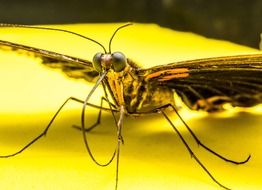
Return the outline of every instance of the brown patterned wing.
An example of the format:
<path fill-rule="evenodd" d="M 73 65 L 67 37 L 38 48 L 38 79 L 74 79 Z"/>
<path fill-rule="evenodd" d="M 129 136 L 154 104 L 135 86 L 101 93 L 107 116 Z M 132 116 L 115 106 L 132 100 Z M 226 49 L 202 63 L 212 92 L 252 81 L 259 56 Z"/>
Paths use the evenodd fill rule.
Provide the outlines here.
<path fill-rule="evenodd" d="M 88 81 L 91 82 L 95 81 L 96 77 L 100 74 L 94 70 L 91 62 L 89 61 L 65 55 L 41 49 L 23 45 L 10 42 L 6 41 L 0 40 L 0 49 L 4 50 L 8 50 L 15 51 L 24 55 L 36 57 L 41 59 L 43 64 L 49 67 L 61 69 L 64 73 L 70 77 L 75 78 L 83 78 Z"/>
<path fill-rule="evenodd" d="M 194 110 L 216 111 L 223 110 L 223 104 L 229 103 L 233 106 L 246 107 L 250 107 L 262 103 L 262 54 L 258 54 L 254 55 L 246 55 L 222 57 L 179 62 L 166 65 L 153 67 L 149 69 L 141 69 L 139 74 L 144 76 L 146 81 L 152 83 L 152 85 L 164 85 L 174 89 L 188 107 Z"/>

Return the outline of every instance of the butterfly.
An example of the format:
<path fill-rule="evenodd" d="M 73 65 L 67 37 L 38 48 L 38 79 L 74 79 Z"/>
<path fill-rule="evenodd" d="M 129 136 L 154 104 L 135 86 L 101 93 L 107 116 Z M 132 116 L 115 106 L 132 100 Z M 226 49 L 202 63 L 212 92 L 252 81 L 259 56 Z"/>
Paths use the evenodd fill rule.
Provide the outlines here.
<path fill-rule="evenodd" d="M 115 189 L 118 189 L 118 177 L 120 146 L 125 142 L 121 134 L 125 115 L 136 116 L 160 112 L 179 136 L 190 154 L 203 169 L 212 179 L 215 183 L 226 189 L 230 189 L 221 183 L 213 176 L 196 156 L 175 126 L 167 114 L 165 109 L 169 108 L 175 112 L 195 140 L 197 144 L 216 156 L 228 162 L 236 164 L 245 164 L 250 158 L 250 154 L 244 161 L 235 161 L 224 157 L 202 143 L 186 123 L 180 115 L 175 104 L 174 97 L 174 92 L 178 95 L 187 107 L 193 110 L 203 110 L 207 112 L 223 111 L 225 104 L 230 104 L 235 107 L 250 107 L 262 103 L 262 54 L 232 56 L 211 58 L 177 62 L 169 64 L 156 66 L 144 69 L 139 66 L 121 52 L 111 52 L 111 44 L 114 37 L 119 30 L 130 25 L 129 23 L 118 27 L 110 39 L 108 52 L 100 43 L 92 39 L 77 33 L 66 30 L 46 27 L 19 25 L 0 24 L 1 27 L 17 27 L 37 29 L 51 30 L 69 33 L 91 41 L 101 46 L 104 52 L 96 53 L 92 61 L 78 58 L 7 41 L 0 40 L 0 47 L 7 47 L 14 51 L 18 51 L 31 52 L 35 56 L 41 59 L 43 64 L 49 67 L 55 68 L 59 68 L 70 77 L 75 78 L 82 78 L 89 82 L 95 82 L 95 85 L 87 96 L 85 100 L 81 100 L 73 97 L 68 98 L 54 115 L 46 129 L 42 133 L 16 153 L 0 157 L 8 157 L 16 155 L 22 152 L 41 137 L 45 135 L 55 118 L 66 103 L 70 100 L 76 101 L 83 104 L 80 127 L 75 126 L 82 131 L 84 142 L 91 159 L 98 165 L 103 166 L 108 166 L 116 157 L 116 170 Z M 86 127 L 85 120 L 85 114 L 86 106 L 92 106 L 102 110 L 106 110 L 111 112 L 117 128 L 117 146 L 110 160 L 106 163 L 99 163 L 95 158 L 89 147 L 86 135 L 86 132 L 91 131 L 99 122 L 89 127 Z M 104 90 L 104 95 L 101 99 L 101 104 L 99 107 L 88 102 L 93 93 L 100 84 Z M 109 108 L 102 107 L 104 101 L 108 103 Z M 109 95 L 112 98 L 113 102 L 109 99 Z"/>

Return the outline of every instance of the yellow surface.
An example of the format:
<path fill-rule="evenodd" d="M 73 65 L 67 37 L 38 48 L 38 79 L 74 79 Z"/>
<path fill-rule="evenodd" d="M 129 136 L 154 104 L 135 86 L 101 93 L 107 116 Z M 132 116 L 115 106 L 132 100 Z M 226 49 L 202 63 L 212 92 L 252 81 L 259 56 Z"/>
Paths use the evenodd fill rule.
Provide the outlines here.
<path fill-rule="evenodd" d="M 73 189 L 77 190 L 88 189 L 114 189 L 115 162 L 108 167 L 102 168 L 95 165 L 86 153 L 83 143 L 81 132 L 71 128 L 72 124 L 79 124 L 80 118 L 81 104 L 70 102 L 55 121 L 46 137 L 42 139 L 18 156 L 6 159 L 0 159 L 0 188 L 5 190 L 24 189 L 53 189 L 60 190 Z M 16 151 L 41 132 L 50 120 L 53 114 L 68 96 L 73 96 L 84 99 L 93 85 L 81 80 L 69 79 L 59 72 L 45 67 L 39 64 L 39 60 L 20 55 L 14 52 L 0 51 L 0 81 L 1 86 L 0 99 L 0 155 L 7 154 Z M 119 184 L 119 190 L 136 189 L 220 189 L 190 156 L 181 141 L 168 124 L 160 115 L 150 115 L 145 117 L 133 118 L 125 118 L 123 133 L 125 145 L 121 147 Z M 233 189 L 262 189 L 262 149 L 261 106 L 251 109 L 243 110 L 235 109 L 219 114 L 210 114 L 191 112 L 186 109 L 181 109 L 181 114 L 203 143 L 229 158 L 237 160 L 243 159 L 249 154 L 253 155 L 247 164 L 236 166 L 225 162 L 217 158 L 196 145 L 189 134 L 179 122 L 174 114 L 170 114 L 180 130 L 198 157 L 215 177 L 223 184 Z M 112 50 L 125 52 L 126 56 L 146 67 L 183 60 L 215 56 L 257 53 L 257 50 L 223 41 L 209 39 L 190 33 L 178 32 L 152 25 L 136 24 L 120 31 L 113 41 Z M 102 49 L 91 42 L 66 34 L 55 32 L 13 28 L 11 29 L 0 29 L 0 39 L 29 45 L 91 60 L 94 54 Z M 95 156 L 102 162 L 106 161 L 111 155 L 115 145 L 115 128 L 110 114 L 104 112 L 101 126 L 88 135 Z M 102 42 L 106 47 L 113 32 L 120 24 L 84 24 L 80 25 L 70 25 L 56 26 L 76 31 Z M 90 108 L 87 112 L 87 121 L 91 123 L 95 121 L 97 110 Z M 100 88 L 90 102 L 99 103 Z"/>

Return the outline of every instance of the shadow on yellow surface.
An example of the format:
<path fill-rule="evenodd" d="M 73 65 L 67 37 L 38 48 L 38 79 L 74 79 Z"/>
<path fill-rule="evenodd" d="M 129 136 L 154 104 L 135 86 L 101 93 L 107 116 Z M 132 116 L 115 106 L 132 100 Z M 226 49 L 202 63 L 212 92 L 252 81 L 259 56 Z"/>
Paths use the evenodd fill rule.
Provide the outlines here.
<path fill-rule="evenodd" d="M 104 168 L 96 166 L 88 156 L 84 148 L 81 132 L 72 128 L 73 124 L 79 124 L 80 118 L 81 104 L 71 102 L 63 111 L 55 121 L 46 137 L 42 139 L 18 156 L 6 159 L 0 159 L 0 188 L 5 189 L 73 189 L 77 190 L 86 189 L 114 189 L 115 177 L 115 162 L 108 167 Z M 0 73 L 1 89 L 0 102 L 1 106 L 0 137 L 0 155 L 7 154 L 16 151 L 41 132 L 50 120 L 53 114 L 67 97 L 74 96 L 84 99 L 93 85 L 81 80 L 69 79 L 59 72 L 48 69 L 39 64 L 39 60 L 12 52 L 0 50 L 0 57 L 1 69 Z M 157 114 L 135 118 L 129 117 L 124 120 L 123 136 L 126 143 L 121 147 L 119 189 L 220 189 L 190 156 L 178 137 L 162 116 Z M 173 120 L 198 157 L 215 177 L 223 184 L 233 189 L 261 189 L 262 166 L 261 139 L 262 134 L 261 123 L 261 106 L 247 110 L 235 109 L 222 113 L 211 114 L 197 113 L 181 108 L 181 114 L 202 142 L 226 157 L 236 160 L 243 160 L 251 153 L 251 159 L 247 164 L 237 166 L 224 162 L 197 146 L 188 132 L 174 114 L 169 113 Z M 122 51 L 130 58 L 147 67 L 153 65 L 164 64 L 179 60 L 192 59 L 204 57 L 252 53 L 257 53 L 257 50 L 225 42 L 208 39 L 189 33 L 176 32 L 153 25 L 135 25 L 125 29 L 116 36 L 112 46 L 113 50 Z M 13 29 L 0 29 L 0 39 L 8 40 L 84 58 L 90 60 L 97 51 L 101 51 L 96 45 L 71 36 L 44 31 L 37 31 Z M 103 162 L 109 159 L 115 147 L 116 140 L 114 123 L 109 113 L 103 113 L 102 124 L 87 136 L 96 157 Z M 77 31 L 107 44 L 112 32 L 119 24 L 76 25 L 59 26 Z M 87 120 L 90 124 L 96 120 L 97 110 L 89 108 L 87 112 Z M 100 88 L 90 102 L 99 103 Z"/>

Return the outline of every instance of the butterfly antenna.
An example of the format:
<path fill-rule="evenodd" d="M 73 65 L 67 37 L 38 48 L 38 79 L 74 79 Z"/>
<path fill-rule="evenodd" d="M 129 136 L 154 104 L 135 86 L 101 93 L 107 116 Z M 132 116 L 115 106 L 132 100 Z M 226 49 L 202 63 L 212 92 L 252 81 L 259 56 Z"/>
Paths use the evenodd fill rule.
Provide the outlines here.
<path fill-rule="evenodd" d="M 111 47 L 112 41 L 114 37 L 119 30 L 128 26 L 132 25 L 132 23 L 129 23 L 125 24 L 116 29 L 111 38 L 109 42 L 109 53 L 111 53 Z"/>
<path fill-rule="evenodd" d="M 106 54 L 106 50 L 105 48 L 102 44 L 97 41 L 93 39 L 80 34 L 75 32 L 63 29 L 55 28 L 46 27 L 38 26 L 25 25 L 17 24 L 12 24 L 0 23 L 0 27 L 7 27 L 24 28 L 30 28 L 34 29 L 47 30 L 58 31 L 67 33 L 75 35 L 82 38 L 86 39 L 95 43 L 99 45 L 104 51 Z"/>

